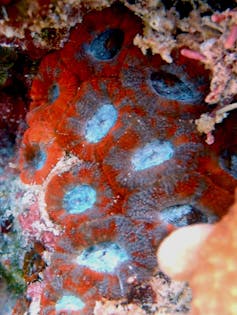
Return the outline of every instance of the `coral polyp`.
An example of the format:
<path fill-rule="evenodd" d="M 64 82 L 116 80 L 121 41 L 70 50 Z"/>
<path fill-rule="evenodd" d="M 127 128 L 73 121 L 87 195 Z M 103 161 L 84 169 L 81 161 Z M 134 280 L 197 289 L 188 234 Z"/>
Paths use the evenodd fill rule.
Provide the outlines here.
<path fill-rule="evenodd" d="M 196 130 L 194 121 L 206 107 L 204 99 L 208 89 L 209 73 L 198 62 L 185 58 L 178 49 L 173 52 L 173 65 L 167 65 L 159 56 L 143 55 L 139 49 L 133 46 L 133 38 L 142 28 L 141 21 L 122 6 L 115 5 L 99 12 L 93 11 L 84 16 L 83 24 L 79 24 L 72 30 L 69 40 L 59 52 L 52 52 L 43 58 L 37 75 L 33 82 L 30 95 L 32 100 L 27 118 L 28 128 L 23 137 L 20 153 L 21 180 L 26 184 L 36 185 L 39 192 L 39 204 L 37 210 L 41 214 L 48 229 L 41 239 L 50 254 L 46 255 L 47 266 L 42 271 L 39 296 L 40 315 L 75 314 L 92 315 L 96 300 L 128 298 L 142 282 L 150 279 L 158 270 L 156 251 L 163 238 L 169 233 L 170 229 L 199 222 L 213 222 L 224 214 L 223 205 L 229 206 L 233 200 L 232 193 L 237 182 L 235 169 L 236 161 L 236 151 L 225 144 L 225 135 L 220 135 L 219 140 L 213 147 L 208 146 Z M 224 180 L 215 181 L 218 173 Z"/>
<path fill-rule="evenodd" d="M 90 143 L 96 143 L 100 141 L 108 132 L 112 127 L 116 121 L 117 119 L 117 112 L 113 105 L 109 104 L 104 104 L 99 108 L 91 118 L 87 121 L 85 129 L 85 136 L 86 140 Z"/>
<path fill-rule="evenodd" d="M 130 291 L 133 285 L 149 278 L 151 271 L 156 268 L 155 249 L 160 240 L 166 233 L 166 227 L 159 224 L 140 222 L 136 224 L 131 220 L 122 215 L 114 215 L 103 218 L 94 220 L 88 220 L 74 229 L 74 236 L 69 243 L 65 236 L 60 239 L 57 245 L 60 250 L 52 255 L 52 263 L 46 273 L 46 280 L 50 282 L 51 290 L 55 296 L 62 291 L 72 295 L 77 292 L 79 298 L 84 301 L 84 295 L 92 295 L 94 299 L 98 299 L 102 296 L 113 298 L 125 297 Z M 93 301 L 88 300 L 87 306 L 93 306 Z M 60 283 L 55 279 L 60 277 Z M 56 310 L 58 301 L 54 306 Z M 92 310 L 88 314 L 92 314 Z"/>
<path fill-rule="evenodd" d="M 84 303 L 81 299 L 73 295 L 64 295 L 57 301 L 56 306 L 55 308 L 57 313 L 58 312 L 65 310 L 65 309 L 69 311 L 79 311 L 83 309 L 85 304 Z"/>
<path fill-rule="evenodd" d="M 133 39 L 137 32 L 141 32 L 141 24 L 138 18 L 131 14 L 121 6 L 114 6 L 97 13 L 95 18 L 94 12 L 89 13 L 84 19 L 83 25 L 78 25 L 72 32 L 70 37 L 63 50 L 61 55 L 63 61 L 71 72 L 82 81 L 90 79 L 94 76 L 98 76 L 109 77 L 114 76 L 116 77 L 124 61 L 124 59 L 133 43 Z"/>
<path fill-rule="evenodd" d="M 84 162 L 66 172 L 54 176 L 49 182 L 45 197 L 46 207 L 50 217 L 56 222 L 65 227 L 69 237 L 74 237 L 74 227 L 78 227 L 81 223 L 119 212 L 120 202 L 116 201 L 117 197 L 111 188 L 105 176 L 99 167 L 95 164 L 90 162 L 86 163 Z"/>
<path fill-rule="evenodd" d="M 53 167 L 63 155 L 63 151 L 57 143 L 54 138 L 54 134 L 53 130 L 46 125 L 36 125 L 35 123 L 34 128 L 30 128 L 25 132 L 24 137 L 22 141 L 22 146 L 20 152 L 20 159 L 19 164 L 21 171 L 21 179 L 26 183 L 37 184 L 41 184 L 45 179 L 50 171 Z M 45 135 L 45 127 L 47 131 L 47 135 Z"/>

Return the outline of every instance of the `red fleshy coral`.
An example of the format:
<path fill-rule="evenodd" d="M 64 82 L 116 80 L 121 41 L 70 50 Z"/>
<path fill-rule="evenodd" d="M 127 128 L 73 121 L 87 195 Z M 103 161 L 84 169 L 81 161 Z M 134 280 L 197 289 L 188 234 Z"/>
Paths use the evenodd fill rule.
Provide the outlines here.
<path fill-rule="evenodd" d="M 44 105 L 50 105 L 59 100 L 65 108 L 67 104 L 70 103 L 72 98 L 75 94 L 75 86 L 79 85 L 76 82 L 73 75 L 65 69 L 60 58 L 60 54 L 57 52 L 48 55 L 44 58 L 40 65 L 38 75 L 34 79 L 31 89 L 31 93 L 30 94 L 32 101 L 30 106 L 30 110 L 32 110 L 39 106 Z"/>
<path fill-rule="evenodd" d="M 55 129 L 59 125 L 63 116 L 67 114 L 68 108 L 74 97 L 77 91 L 79 84 L 78 80 L 69 72 L 65 68 L 61 62 L 59 53 L 55 52 L 55 53 L 47 55 L 43 60 L 40 66 L 38 74 L 34 80 L 32 86 L 30 96 L 32 100 L 30 107 L 30 111 L 27 116 L 27 122 L 30 126 L 34 126 L 35 123 L 40 121 L 42 123 L 46 122 L 51 124 Z"/>
<path fill-rule="evenodd" d="M 44 272 L 44 290 L 41 301 L 41 314 L 65 314 L 68 303 L 73 314 L 91 315 L 95 299 L 103 297 L 116 298 L 126 296 L 132 286 L 150 277 L 157 269 L 155 253 L 160 242 L 168 232 L 171 224 L 177 226 L 199 222 L 209 222 L 223 215 L 223 204 L 230 205 L 233 199 L 231 193 L 237 183 L 237 175 L 234 169 L 236 158 L 235 149 L 226 148 L 225 135 L 212 147 L 205 144 L 195 128 L 194 119 L 198 117 L 205 107 L 204 100 L 207 90 L 208 74 L 198 62 L 187 59 L 177 51 L 173 53 L 174 64 L 168 66 L 157 56 L 143 56 L 140 51 L 132 46 L 132 39 L 141 27 L 137 19 L 123 8 L 116 6 L 100 12 L 91 12 L 85 18 L 83 25 L 79 25 L 73 30 L 69 41 L 59 53 L 52 53 L 43 60 L 31 90 L 32 104 L 27 119 L 30 126 L 23 138 L 20 163 L 22 181 L 28 184 L 44 184 L 44 206 L 51 220 L 60 227 L 61 235 L 58 239 L 49 266 Z M 221 174 L 224 181 L 215 182 L 215 178 Z M 65 158 L 56 166 L 61 157 Z M 228 129 L 228 136 L 233 132 Z M 232 146 L 237 146 L 234 139 Z"/>

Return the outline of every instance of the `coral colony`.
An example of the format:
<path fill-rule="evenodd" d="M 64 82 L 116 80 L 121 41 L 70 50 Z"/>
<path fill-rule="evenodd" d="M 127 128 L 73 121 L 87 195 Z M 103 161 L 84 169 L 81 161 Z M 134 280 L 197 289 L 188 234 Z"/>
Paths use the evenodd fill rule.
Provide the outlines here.
<path fill-rule="evenodd" d="M 69 39 L 62 49 L 48 54 L 42 59 L 37 76 L 33 80 L 30 95 L 32 100 L 26 118 L 28 127 L 22 139 L 19 161 L 21 179 L 34 194 L 34 199 L 28 212 L 20 215 L 19 220 L 23 229 L 35 244 L 32 255 L 34 259 L 33 263 L 25 263 L 25 278 L 28 284 L 27 296 L 28 302 L 23 305 L 21 300 L 15 307 L 14 314 L 23 314 L 28 307 L 31 311 L 34 306 L 41 315 L 66 314 L 91 315 L 97 300 L 126 298 L 136 286 L 149 279 L 158 271 L 156 252 L 161 241 L 173 228 L 199 222 L 213 222 L 222 216 L 233 201 L 233 190 L 237 183 L 236 168 L 236 129 L 232 128 L 235 117 L 228 120 L 225 132 L 217 131 L 216 141 L 212 146 L 208 146 L 196 129 L 194 121 L 207 109 L 204 100 L 208 90 L 210 73 L 197 61 L 182 55 L 178 49 L 172 52 L 173 64 L 168 64 L 158 55 L 144 54 L 132 44 L 136 34 L 143 33 L 141 20 L 123 7 L 116 5 L 101 11 L 91 11 L 72 31 Z"/>

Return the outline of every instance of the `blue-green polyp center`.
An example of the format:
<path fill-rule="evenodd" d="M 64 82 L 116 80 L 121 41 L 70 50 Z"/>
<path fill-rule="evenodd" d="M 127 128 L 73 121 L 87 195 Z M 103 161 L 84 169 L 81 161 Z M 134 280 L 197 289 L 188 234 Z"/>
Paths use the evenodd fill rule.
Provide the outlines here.
<path fill-rule="evenodd" d="M 85 305 L 85 304 L 80 298 L 73 295 L 63 295 L 56 303 L 55 308 L 57 312 L 66 311 L 79 311 L 83 309 Z"/>
<path fill-rule="evenodd" d="M 63 206 L 66 211 L 71 214 L 79 214 L 93 207 L 93 206 L 96 201 L 96 191 L 93 187 L 89 185 L 84 184 L 82 185 L 78 185 L 67 190 L 64 195 L 63 202 Z"/>
<path fill-rule="evenodd" d="M 188 82 L 186 78 L 180 78 L 174 74 L 162 70 L 152 73 L 150 78 L 152 87 L 158 95 L 169 100 L 172 100 L 184 102 L 196 102 L 201 98 L 202 94 L 198 90 L 198 86 L 199 85 L 195 86 L 194 82 Z"/>
<path fill-rule="evenodd" d="M 203 212 L 189 204 L 185 204 L 181 205 L 176 205 L 166 208 L 165 209 L 161 211 L 159 215 L 161 220 L 167 223 L 172 224 L 178 227 L 186 226 L 191 224 L 200 223 L 206 223 L 208 222 L 208 218 Z"/>
<path fill-rule="evenodd" d="M 117 119 L 118 115 L 116 108 L 111 104 L 105 104 L 98 108 L 97 110 L 94 114 L 91 119 L 89 119 L 85 127 L 85 136 L 86 140 L 90 143 L 97 143 L 106 136 L 109 131 L 114 125 Z"/>
<path fill-rule="evenodd" d="M 219 161 L 221 168 L 223 169 L 231 175 L 236 179 L 237 179 L 237 147 L 235 146 L 230 146 L 229 148 L 225 149 L 221 152 L 221 155 Z"/>
<path fill-rule="evenodd" d="M 27 164 L 31 167 L 37 171 L 41 170 L 44 166 L 47 158 L 47 155 L 45 151 L 37 145 L 33 145 L 33 146 L 27 148 L 26 151 L 25 156 Z"/>
<path fill-rule="evenodd" d="M 81 252 L 81 254 L 76 258 L 76 262 L 80 265 L 82 265 L 98 272 L 105 273 L 114 273 L 117 267 L 118 267 L 123 263 L 129 259 L 129 256 L 124 248 L 123 248 L 118 244 L 114 242 L 104 242 L 91 246 Z"/>
<path fill-rule="evenodd" d="M 168 141 L 155 140 L 149 143 L 148 143 L 143 147 L 136 150 L 132 157 L 132 164 L 135 171 L 139 171 L 153 167 L 159 165 L 173 157 L 174 151 L 172 144 Z"/>
<path fill-rule="evenodd" d="M 111 59 L 115 57 L 119 52 L 121 49 L 123 42 L 124 38 L 124 34 L 122 30 L 118 29 L 108 29 L 103 32 L 94 38 L 89 47 L 89 52 L 92 56 L 98 60 L 102 61 L 106 61 Z"/>
<path fill-rule="evenodd" d="M 60 89 L 58 84 L 56 83 L 55 83 L 49 88 L 48 95 L 49 103 L 52 103 L 58 99 L 60 93 Z"/>

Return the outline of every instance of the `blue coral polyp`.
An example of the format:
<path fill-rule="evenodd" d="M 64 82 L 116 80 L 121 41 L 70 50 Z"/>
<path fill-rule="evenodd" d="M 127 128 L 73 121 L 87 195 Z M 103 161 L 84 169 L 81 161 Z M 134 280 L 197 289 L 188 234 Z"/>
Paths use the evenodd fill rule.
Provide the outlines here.
<path fill-rule="evenodd" d="M 97 110 L 91 119 L 89 119 L 86 125 L 85 130 L 85 136 L 86 140 L 90 143 L 96 143 L 106 136 L 106 135 L 116 122 L 118 115 L 116 108 L 111 104 L 105 104 L 98 108 Z"/>
<path fill-rule="evenodd" d="M 64 295 L 56 302 L 55 306 L 56 312 L 67 311 L 79 311 L 83 309 L 85 305 L 85 304 L 79 297 L 72 295 L 67 294 L 69 295 Z"/>
<path fill-rule="evenodd" d="M 221 153 L 219 160 L 220 167 L 227 172 L 236 179 L 237 179 L 237 146 L 233 146 L 223 150 Z"/>
<path fill-rule="evenodd" d="M 192 205 L 188 204 L 184 204 L 182 205 L 175 205 L 164 209 L 160 212 L 159 216 L 161 220 L 161 221 L 172 224 L 178 227 L 186 226 L 195 223 L 205 223 L 209 222 L 210 223 L 215 220 L 215 216 L 210 214 L 204 213 L 200 210 Z"/>
<path fill-rule="evenodd" d="M 52 103 L 57 100 L 60 95 L 60 88 L 58 84 L 56 83 L 54 83 L 49 89 L 48 96 L 49 102 Z"/>
<path fill-rule="evenodd" d="M 179 78 L 175 73 L 166 72 L 162 70 L 158 72 L 153 72 L 150 77 L 151 84 L 153 88 L 159 96 L 163 97 L 166 99 L 178 101 L 186 103 L 199 101 L 201 99 L 202 95 L 200 91 L 198 91 L 198 82 L 196 86 L 193 82 L 189 81 L 184 75 Z"/>
<path fill-rule="evenodd" d="M 76 165 L 66 172 L 53 176 L 49 183 L 46 194 L 45 199 L 47 210 L 52 220 L 65 227 L 69 234 L 68 236 L 75 237 L 71 235 L 74 226 L 77 227 L 83 223 L 94 219 L 98 219 L 110 213 L 117 213 L 121 208 L 120 202 L 113 202 L 116 198 L 110 186 L 99 165 L 92 163 L 86 163 L 85 161 L 80 165 Z"/>
<path fill-rule="evenodd" d="M 69 40 L 62 51 L 62 59 L 67 68 L 82 81 L 90 80 L 94 76 L 100 77 L 117 76 L 120 69 L 128 52 L 128 48 L 133 47 L 133 39 L 136 34 L 140 32 L 142 26 L 138 18 L 131 14 L 123 8 L 118 6 L 114 6 L 99 12 L 91 12 L 85 17 L 83 23 L 78 25 L 72 32 Z"/>
<path fill-rule="evenodd" d="M 33 167 L 37 170 L 38 170 L 42 169 L 46 161 L 47 157 L 47 155 L 44 150 L 41 149 L 36 152 L 34 157 L 31 162 Z"/>
<path fill-rule="evenodd" d="M 161 141 L 157 139 L 157 140 L 152 141 L 144 146 L 144 147 L 137 149 L 135 153 L 133 155 L 131 161 L 132 161 L 132 165 L 135 171 L 139 171 L 159 165 L 170 159 L 171 159 L 174 154 L 174 149 L 172 145 L 169 141 Z"/>
<path fill-rule="evenodd" d="M 76 258 L 76 262 L 80 265 L 87 267 L 95 271 L 105 273 L 115 273 L 120 264 L 124 263 L 130 258 L 125 249 L 118 244 L 113 242 L 103 242 L 98 244 L 91 246 L 82 251 L 80 255 Z"/>
<path fill-rule="evenodd" d="M 93 206 L 96 201 L 96 192 L 94 188 L 89 185 L 77 185 L 77 186 L 70 189 L 66 191 L 66 192 L 63 199 L 63 206 L 69 214 L 78 214 L 83 212 L 89 209 Z"/>
<path fill-rule="evenodd" d="M 25 156 L 26 168 L 31 168 L 33 173 L 34 169 L 36 171 L 41 170 L 44 166 L 47 159 L 47 155 L 46 151 L 42 148 L 36 143 L 37 144 L 31 144 L 31 145 L 26 147 L 25 150 Z"/>
<path fill-rule="evenodd" d="M 124 34 L 122 30 L 118 29 L 108 29 L 103 32 L 94 38 L 89 47 L 88 52 L 95 58 L 102 61 L 110 60 L 118 54 L 122 46 L 124 38 Z"/>
<path fill-rule="evenodd" d="M 51 170 L 62 156 L 63 152 L 61 148 L 55 140 L 54 137 L 54 131 L 46 122 L 43 126 L 39 124 L 35 124 L 35 128 L 29 128 L 25 133 L 22 142 L 20 153 L 20 162 L 21 178 L 24 183 L 29 184 L 35 183 L 36 184 L 41 184 L 45 179 Z"/>

